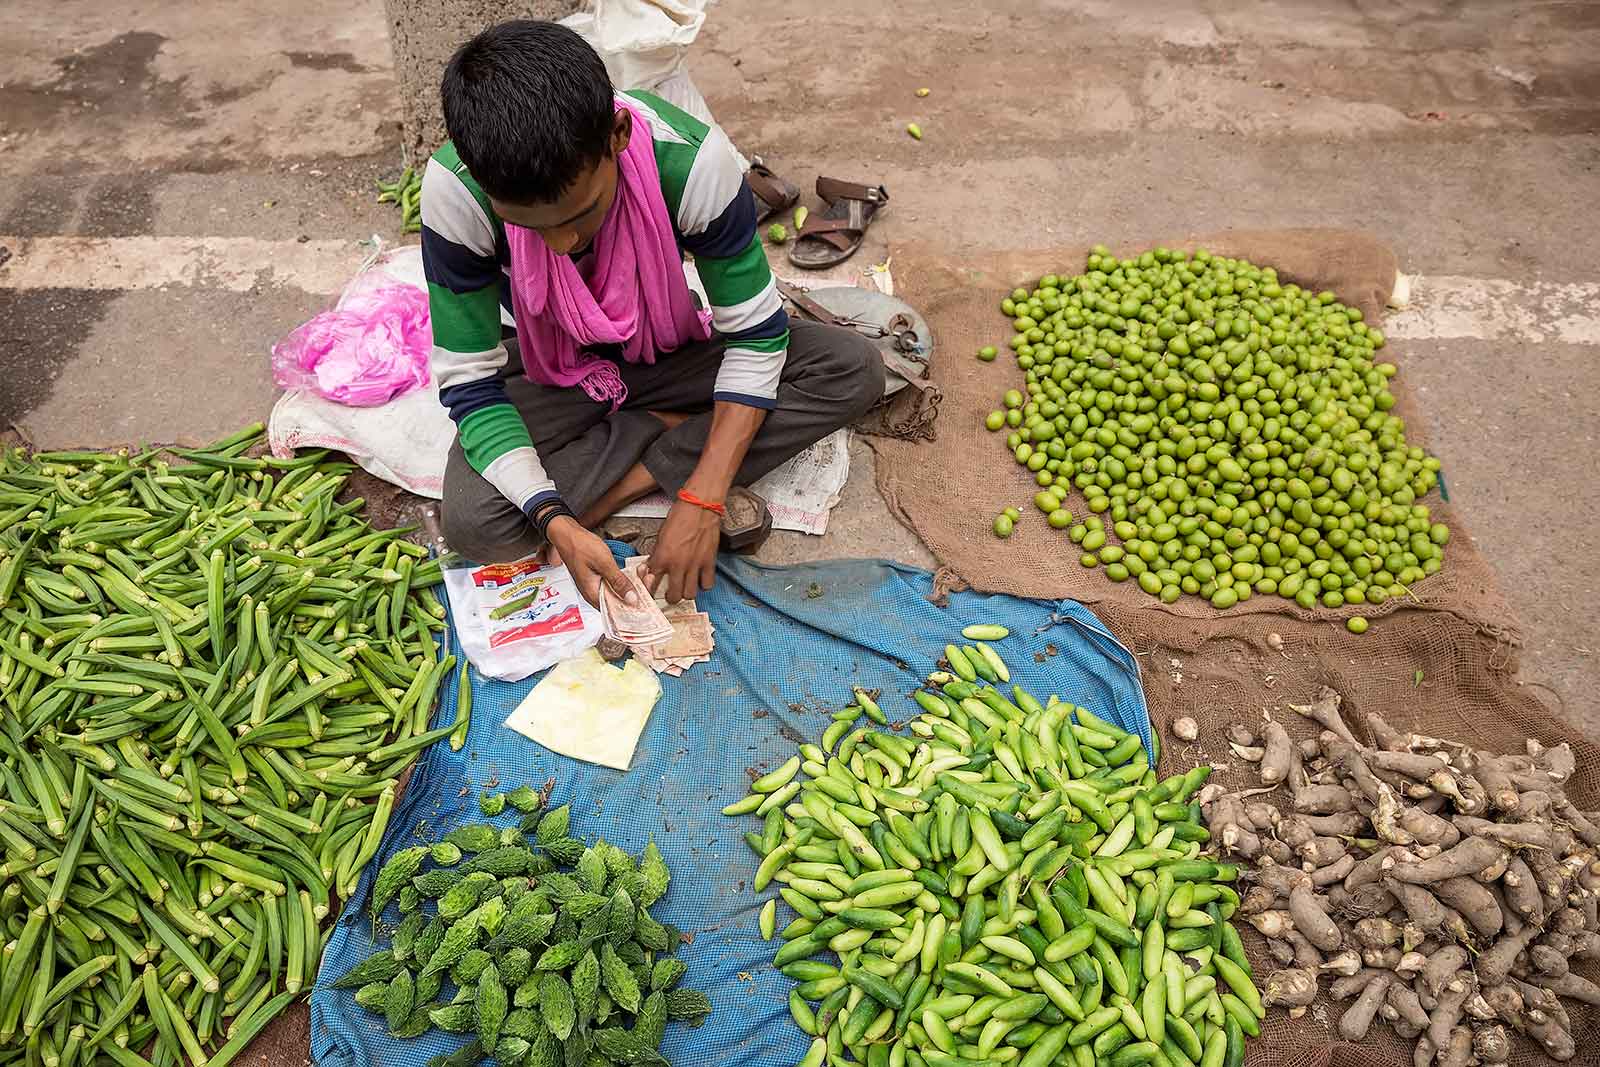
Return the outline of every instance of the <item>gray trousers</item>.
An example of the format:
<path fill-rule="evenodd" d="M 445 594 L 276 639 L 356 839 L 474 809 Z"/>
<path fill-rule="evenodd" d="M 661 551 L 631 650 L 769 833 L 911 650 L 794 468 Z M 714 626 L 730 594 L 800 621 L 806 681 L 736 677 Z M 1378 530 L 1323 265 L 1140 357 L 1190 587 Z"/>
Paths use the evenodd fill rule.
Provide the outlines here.
<path fill-rule="evenodd" d="M 515 339 L 508 340 L 507 396 L 523 417 L 545 469 L 572 510 L 579 515 L 616 484 L 635 463 L 642 463 L 664 490 L 674 495 L 697 466 L 711 426 L 712 392 L 726 342 L 715 338 L 661 356 L 655 364 L 617 364 L 629 395 L 619 411 L 591 400 L 581 388 L 542 387 L 523 376 Z M 737 472 L 736 485 L 750 484 L 833 431 L 854 422 L 884 395 L 884 367 L 875 346 L 852 330 L 793 319 L 788 352 L 773 410 L 768 413 Z M 542 541 L 521 510 L 470 466 L 458 440 L 451 447 L 445 471 L 441 520 L 446 540 L 455 551 L 480 562 L 506 562 L 542 548 Z M 670 430 L 651 411 L 687 413 L 693 416 Z"/>

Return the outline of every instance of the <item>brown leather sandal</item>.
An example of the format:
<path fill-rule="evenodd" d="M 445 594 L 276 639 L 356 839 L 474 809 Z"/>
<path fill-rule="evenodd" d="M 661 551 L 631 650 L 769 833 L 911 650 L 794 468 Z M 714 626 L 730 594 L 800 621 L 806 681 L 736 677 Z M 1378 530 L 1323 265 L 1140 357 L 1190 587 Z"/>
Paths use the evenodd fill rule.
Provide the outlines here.
<path fill-rule="evenodd" d="M 798 203 L 800 194 L 798 187 L 773 173 L 759 157 L 752 157 L 746 177 L 747 184 L 756 198 L 758 209 L 758 224 L 778 213 L 786 210 Z"/>
<path fill-rule="evenodd" d="M 823 211 L 810 213 L 788 250 L 788 257 L 794 265 L 803 269 L 821 269 L 835 265 L 850 257 L 860 246 L 870 222 L 889 200 L 886 189 L 881 185 L 875 187 L 819 176 L 816 185 L 816 193 L 829 206 Z"/>

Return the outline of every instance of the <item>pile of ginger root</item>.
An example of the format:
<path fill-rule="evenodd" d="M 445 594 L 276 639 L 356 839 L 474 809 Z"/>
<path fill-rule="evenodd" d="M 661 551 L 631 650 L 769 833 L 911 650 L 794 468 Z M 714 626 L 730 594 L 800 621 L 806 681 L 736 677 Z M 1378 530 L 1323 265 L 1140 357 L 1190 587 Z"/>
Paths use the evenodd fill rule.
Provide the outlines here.
<path fill-rule="evenodd" d="M 1349 1002 L 1336 1028 L 1340 1038 L 1361 1043 L 1376 1019 L 1415 1044 L 1413 1067 L 1459 1067 L 1507 1062 L 1514 1033 L 1522 1033 L 1555 1060 L 1570 1060 L 1578 1053 L 1566 1001 L 1600 1006 L 1600 986 L 1571 970 L 1600 957 L 1600 815 L 1578 811 L 1563 789 L 1576 767 L 1571 747 L 1526 741 L 1527 754 L 1496 755 L 1448 740 L 1400 732 L 1373 713 L 1365 717 L 1374 747 L 1360 742 L 1341 716 L 1339 695 L 1324 686 L 1313 704 L 1287 706 L 1322 727 L 1319 737 L 1295 742 L 1281 723 L 1268 718 L 1258 732 L 1236 723 L 1227 731 L 1234 756 L 1256 763 L 1263 788 L 1231 792 L 1211 783 L 1199 795 L 1215 844 L 1250 863 L 1239 914 L 1266 938 L 1272 956 L 1283 967 L 1265 979 L 1263 1001 L 1302 1016 L 1319 994 L 1319 980 L 1328 977 L 1327 996 Z M 1283 810 L 1262 798 L 1286 790 Z"/>

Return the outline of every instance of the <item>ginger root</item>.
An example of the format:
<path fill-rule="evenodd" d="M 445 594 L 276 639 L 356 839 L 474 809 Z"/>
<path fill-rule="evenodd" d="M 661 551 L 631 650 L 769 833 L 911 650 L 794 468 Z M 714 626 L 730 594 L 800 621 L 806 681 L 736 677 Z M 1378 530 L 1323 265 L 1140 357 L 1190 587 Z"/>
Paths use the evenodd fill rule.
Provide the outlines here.
<path fill-rule="evenodd" d="M 1309 1005 L 1314 1001 L 1317 991 L 1317 972 L 1310 968 L 1288 968 L 1274 972 L 1268 976 L 1264 985 L 1262 996 L 1263 1004 L 1270 1006 L 1301 1007 Z"/>
<path fill-rule="evenodd" d="M 1214 842 L 1256 866 L 1242 875 L 1237 913 L 1268 938 L 1269 951 L 1284 967 L 1267 978 L 1264 1004 L 1287 1008 L 1295 1019 L 1315 1001 L 1322 972 L 1332 978 L 1323 991 L 1334 1000 L 1353 1000 L 1336 1023 L 1340 1038 L 1363 1041 L 1377 1020 L 1414 1044 L 1415 1067 L 1468 1067 L 1509 1063 L 1515 1033 L 1525 1035 L 1553 1059 L 1573 1059 L 1577 1045 L 1564 1003 L 1600 1006 L 1600 984 L 1572 971 L 1577 962 L 1600 957 L 1600 814 L 1580 810 L 1564 793 L 1578 761 L 1571 747 L 1528 741 L 1526 753 L 1495 755 L 1455 741 L 1396 729 L 1375 712 L 1363 719 L 1374 746 L 1363 745 L 1343 719 L 1339 694 L 1322 686 L 1311 703 L 1285 705 L 1317 726 L 1315 738 L 1296 737 L 1293 719 L 1230 728 L 1229 739 L 1238 754 L 1257 762 L 1265 796 L 1246 803 L 1252 792 L 1227 794 L 1221 786 L 1202 796 Z"/>

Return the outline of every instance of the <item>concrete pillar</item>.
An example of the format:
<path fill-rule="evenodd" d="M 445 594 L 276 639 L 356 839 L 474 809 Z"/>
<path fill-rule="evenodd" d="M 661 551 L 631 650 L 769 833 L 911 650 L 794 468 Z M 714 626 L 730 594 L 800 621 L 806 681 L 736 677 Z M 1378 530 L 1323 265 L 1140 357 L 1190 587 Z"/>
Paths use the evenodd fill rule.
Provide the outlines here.
<path fill-rule="evenodd" d="M 457 47 L 486 26 L 512 18 L 560 19 L 580 9 L 582 0 L 385 0 L 396 73 L 401 91 L 402 151 L 405 164 L 419 167 L 446 137 L 439 98 L 439 86 L 444 66 Z"/>

